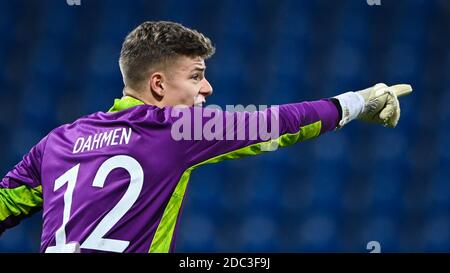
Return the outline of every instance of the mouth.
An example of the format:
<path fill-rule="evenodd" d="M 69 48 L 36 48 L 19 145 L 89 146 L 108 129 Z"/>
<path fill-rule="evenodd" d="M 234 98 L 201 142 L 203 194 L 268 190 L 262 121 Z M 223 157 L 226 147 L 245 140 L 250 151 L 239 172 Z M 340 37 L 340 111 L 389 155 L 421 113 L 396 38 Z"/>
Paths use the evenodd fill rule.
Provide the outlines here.
<path fill-rule="evenodd" d="M 205 97 L 200 97 L 200 95 L 196 95 L 194 98 L 194 106 L 199 107 L 203 107 L 206 101 L 204 98 Z"/>

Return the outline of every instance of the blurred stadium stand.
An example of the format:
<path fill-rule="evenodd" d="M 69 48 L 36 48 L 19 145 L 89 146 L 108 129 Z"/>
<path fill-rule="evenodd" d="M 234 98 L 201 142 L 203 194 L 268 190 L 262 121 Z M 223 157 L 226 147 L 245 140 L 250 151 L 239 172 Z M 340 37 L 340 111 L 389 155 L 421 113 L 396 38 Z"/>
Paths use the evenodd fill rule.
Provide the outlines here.
<path fill-rule="evenodd" d="M 368 6 L 365 0 L 261 0 L 255 1 L 229 0 L 149 1 L 81 0 L 81 6 L 68 6 L 65 0 L 16 1 L 0 0 L 0 152 L 0 174 L 6 174 L 26 152 L 53 128 L 95 111 L 106 111 L 114 100 L 122 95 L 122 81 L 117 62 L 123 39 L 130 30 L 145 20 L 171 20 L 199 30 L 209 36 L 217 47 L 217 54 L 209 61 L 207 75 L 215 91 L 208 103 L 224 106 L 228 104 L 278 104 L 330 97 L 346 91 L 360 89 L 379 82 L 390 84 L 404 82 L 412 84 L 415 89 L 414 95 L 402 99 L 402 118 L 395 130 L 354 122 L 342 130 L 274 153 L 202 167 L 192 174 L 177 244 L 177 252 L 367 252 L 366 243 L 379 240 L 383 252 L 450 252 L 450 0 L 381 0 L 381 6 Z M 38 214 L 0 236 L 0 252 L 37 252 L 39 245 L 42 215 Z"/>

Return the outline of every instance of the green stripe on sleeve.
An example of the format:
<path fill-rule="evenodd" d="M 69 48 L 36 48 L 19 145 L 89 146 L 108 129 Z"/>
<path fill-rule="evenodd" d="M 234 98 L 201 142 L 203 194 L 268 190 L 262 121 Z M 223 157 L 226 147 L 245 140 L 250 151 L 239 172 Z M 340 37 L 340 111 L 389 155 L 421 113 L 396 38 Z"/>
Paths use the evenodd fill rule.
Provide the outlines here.
<path fill-rule="evenodd" d="M 188 168 L 182 175 L 166 207 L 163 215 L 151 244 L 149 251 L 151 253 L 167 253 L 169 252 L 174 230 L 190 176 L 192 170 L 206 164 L 216 163 L 224 160 L 241 158 L 246 156 L 257 155 L 269 151 L 267 147 L 271 147 L 272 142 L 276 142 L 280 148 L 292 145 L 298 142 L 305 141 L 316 137 L 320 134 L 321 128 L 321 121 L 317 121 L 317 122 L 301 127 L 298 133 L 292 134 L 285 134 L 276 139 L 250 145 L 212 158 Z"/>
<path fill-rule="evenodd" d="M 11 216 L 25 216 L 29 215 L 30 211 L 38 207 L 42 207 L 43 202 L 42 193 L 42 185 L 35 188 L 31 188 L 25 185 L 19 187 L 10 189 L 8 188 L 0 188 L 0 221 L 3 221 L 7 218 Z"/>

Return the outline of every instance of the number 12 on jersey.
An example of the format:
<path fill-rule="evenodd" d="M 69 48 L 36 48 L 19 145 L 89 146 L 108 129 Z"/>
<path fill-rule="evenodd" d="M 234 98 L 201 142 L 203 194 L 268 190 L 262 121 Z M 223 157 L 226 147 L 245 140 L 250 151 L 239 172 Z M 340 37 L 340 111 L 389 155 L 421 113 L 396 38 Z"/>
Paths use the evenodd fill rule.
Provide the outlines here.
<path fill-rule="evenodd" d="M 80 249 L 88 249 L 112 252 L 123 252 L 128 246 L 130 242 L 123 240 L 104 238 L 105 234 L 120 220 L 133 205 L 136 201 L 143 187 L 144 175 L 143 170 L 139 162 L 130 156 L 122 155 L 118 155 L 107 159 L 99 168 L 92 183 L 92 187 L 103 188 L 106 178 L 113 169 L 120 168 L 125 169 L 130 175 L 130 183 L 124 195 L 120 200 L 98 224 L 80 246 L 78 242 L 71 242 L 67 243 L 66 232 L 65 228 L 70 218 L 70 214 L 73 196 L 79 170 L 81 164 L 77 164 L 55 180 L 54 191 L 58 190 L 66 184 L 68 185 L 64 194 L 64 202 L 63 219 L 62 224 L 55 234 L 56 245 L 48 247 L 45 252 L 47 253 L 68 252 L 80 252 Z"/>

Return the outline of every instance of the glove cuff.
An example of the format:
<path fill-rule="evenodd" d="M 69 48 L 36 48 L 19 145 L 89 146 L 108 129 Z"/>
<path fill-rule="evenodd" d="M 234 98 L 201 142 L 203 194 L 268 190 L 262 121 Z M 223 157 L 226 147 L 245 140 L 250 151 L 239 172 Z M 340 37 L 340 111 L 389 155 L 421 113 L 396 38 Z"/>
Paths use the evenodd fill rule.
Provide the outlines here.
<path fill-rule="evenodd" d="M 339 101 L 342 109 L 342 117 L 337 127 L 337 130 L 341 128 L 351 121 L 355 119 L 364 111 L 365 101 L 363 97 L 359 94 L 355 92 L 347 92 L 334 97 Z"/>

